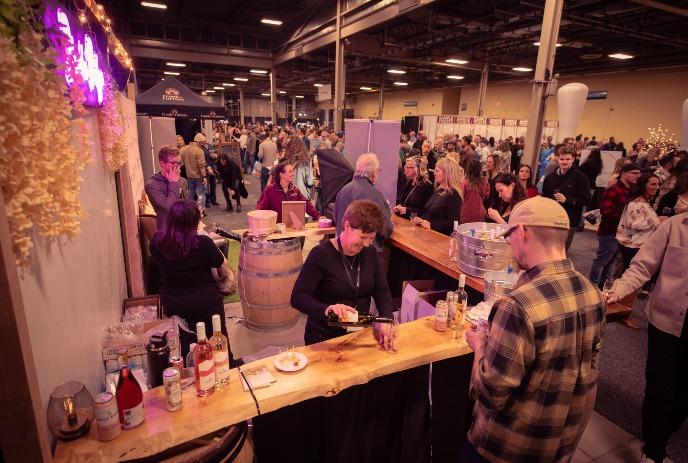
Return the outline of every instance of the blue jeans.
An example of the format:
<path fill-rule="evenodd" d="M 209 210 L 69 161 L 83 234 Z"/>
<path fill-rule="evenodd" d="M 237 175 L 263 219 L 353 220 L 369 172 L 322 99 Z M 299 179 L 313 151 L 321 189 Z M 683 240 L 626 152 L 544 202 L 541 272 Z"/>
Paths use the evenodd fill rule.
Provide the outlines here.
<path fill-rule="evenodd" d="M 595 284 L 600 286 L 610 277 L 613 270 L 612 265 L 615 256 L 618 251 L 618 243 L 614 235 L 598 235 L 598 247 L 597 254 L 592 264 L 589 279 Z"/>
<path fill-rule="evenodd" d="M 187 178 L 188 182 L 189 192 L 190 196 L 196 200 L 200 209 L 203 210 L 205 206 L 205 186 L 203 182 L 202 178 Z"/>
<path fill-rule="evenodd" d="M 255 154 L 247 152 L 246 150 L 243 160 L 243 170 L 247 173 L 251 174 L 253 171 L 253 169 L 255 161 Z"/>

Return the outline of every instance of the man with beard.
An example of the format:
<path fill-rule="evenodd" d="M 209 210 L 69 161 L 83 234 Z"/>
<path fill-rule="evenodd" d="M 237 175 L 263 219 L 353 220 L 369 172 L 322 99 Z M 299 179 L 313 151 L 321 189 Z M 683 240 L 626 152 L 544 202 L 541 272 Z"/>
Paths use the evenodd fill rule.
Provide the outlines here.
<path fill-rule="evenodd" d="M 502 235 L 510 245 L 518 265 L 524 269 L 509 297 L 498 300 L 492 308 L 486 328 L 481 324 L 475 331 L 467 330 L 466 340 L 475 353 L 471 384 L 476 400 L 473 412 L 473 422 L 460 462 L 569 461 L 573 455 L 593 410 L 597 390 L 598 358 L 605 317 L 605 303 L 600 290 L 576 270 L 566 255 L 565 245 L 569 227 L 569 218 L 563 207 L 553 200 L 538 196 L 519 203 L 511 213 L 507 231 Z"/>

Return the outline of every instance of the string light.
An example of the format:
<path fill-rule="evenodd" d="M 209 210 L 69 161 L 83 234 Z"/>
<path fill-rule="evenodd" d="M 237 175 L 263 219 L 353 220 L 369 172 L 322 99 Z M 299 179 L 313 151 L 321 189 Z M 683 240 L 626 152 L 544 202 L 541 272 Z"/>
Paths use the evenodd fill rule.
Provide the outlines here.
<path fill-rule="evenodd" d="M 656 127 L 652 128 L 648 128 L 649 134 L 647 142 L 648 148 L 659 148 L 659 155 L 662 156 L 675 149 L 676 145 L 675 137 L 675 133 L 663 128 L 661 123 Z"/>
<path fill-rule="evenodd" d="M 108 36 L 108 41 L 110 45 L 110 49 L 114 50 L 114 53 L 120 63 L 131 70 L 133 70 L 133 63 L 121 42 L 112 31 L 112 20 L 107 16 L 103 5 L 95 2 L 86 0 L 84 9 L 79 8 L 79 0 L 74 0 L 75 6 L 79 12 L 78 19 L 80 23 L 85 25 L 89 22 L 85 10 L 89 9 L 94 18 L 98 20 L 99 23 Z"/>

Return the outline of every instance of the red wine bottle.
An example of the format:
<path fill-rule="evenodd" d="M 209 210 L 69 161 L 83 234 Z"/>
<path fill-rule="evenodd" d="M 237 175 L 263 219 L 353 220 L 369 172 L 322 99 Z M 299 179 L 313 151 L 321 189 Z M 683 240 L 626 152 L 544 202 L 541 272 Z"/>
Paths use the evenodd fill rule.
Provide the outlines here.
<path fill-rule="evenodd" d="M 327 325 L 333 327 L 341 327 L 345 328 L 352 327 L 365 327 L 372 326 L 373 323 L 393 323 L 393 319 L 385 317 L 376 317 L 368 313 L 358 313 L 351 317 L 351 316 L 345 320 L 340 320 L 339 316 L 334 312 L 330 311 L 327 316 Z"/>
<path fill-rule="evenodd" d="M 115 396 L 119 413 L 119 417 L 122 429 L 131 429 L 140 425 L 144 420 L 144 407 L 142 390 L 138 382 L 129 367 L 127 351 L 125 349 L 117 351 L 120 365 L 120 373 Z"/>

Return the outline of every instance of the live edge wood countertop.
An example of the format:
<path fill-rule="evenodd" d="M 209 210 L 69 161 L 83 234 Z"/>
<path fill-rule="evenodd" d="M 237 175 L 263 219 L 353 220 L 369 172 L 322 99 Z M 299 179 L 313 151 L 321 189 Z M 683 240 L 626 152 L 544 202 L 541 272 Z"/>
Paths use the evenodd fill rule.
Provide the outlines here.
<path fill-rule="evenodd" d="M 457 280 L 462 272 L 458 268 L 457 263 L 450 261 L 448 255 L 449 237 L 440 233 L 413 225 L 410 221 L 393 214 L 392 219 L 394 226 L 393 232 L 388 241 L 392 246 L 396 247 L 445 274 Z M 629 316 L 632 309 L 623 304 L 615 303 L 607 306 L 606 318 L 607 322 L 619 321 Z M 484 279 L 466 274 L 466 285 L 480 292 L 484 292 Z"/>
<path fill-rule="evenodd" d="M 242 371 L 264 364 L 278 380 L 272 386 L 254 391 L 262 414 L 313 398 L 334 396 L 344 389 L 369 382 L 375 378 L 437 361 L 470 353 L 463 333 L 450 330 L 441 333 L 434 330 L 432 318 L 425 318 L 400 325 L 399 352 L 387 352 L 376 344 L 371 328 L 317 344 L 295 349 L 308 357 L 308 366 L 298 373 L 283 373 L 276 370 L 271 357 L 242 366 Z M 242 390 L 237 368 L 230 371 L 230 384 L 207 398 L 197 397 L 193 386 L 183 391 L 183 409 L 173 412 L 166 411 L 164 389 L 160 387 L 144 393 L 145 422 L 135 429 L 123 431 L 111 442 L 98 442 L 97 427 L 93 425 L 90 434 L 71 442 L 58 442 L 54 457 L 54 462 L 108 462 L 121 461 L 148 456 L 222 428 L 256 416 L 258 412 L 250 393 Z"/>

